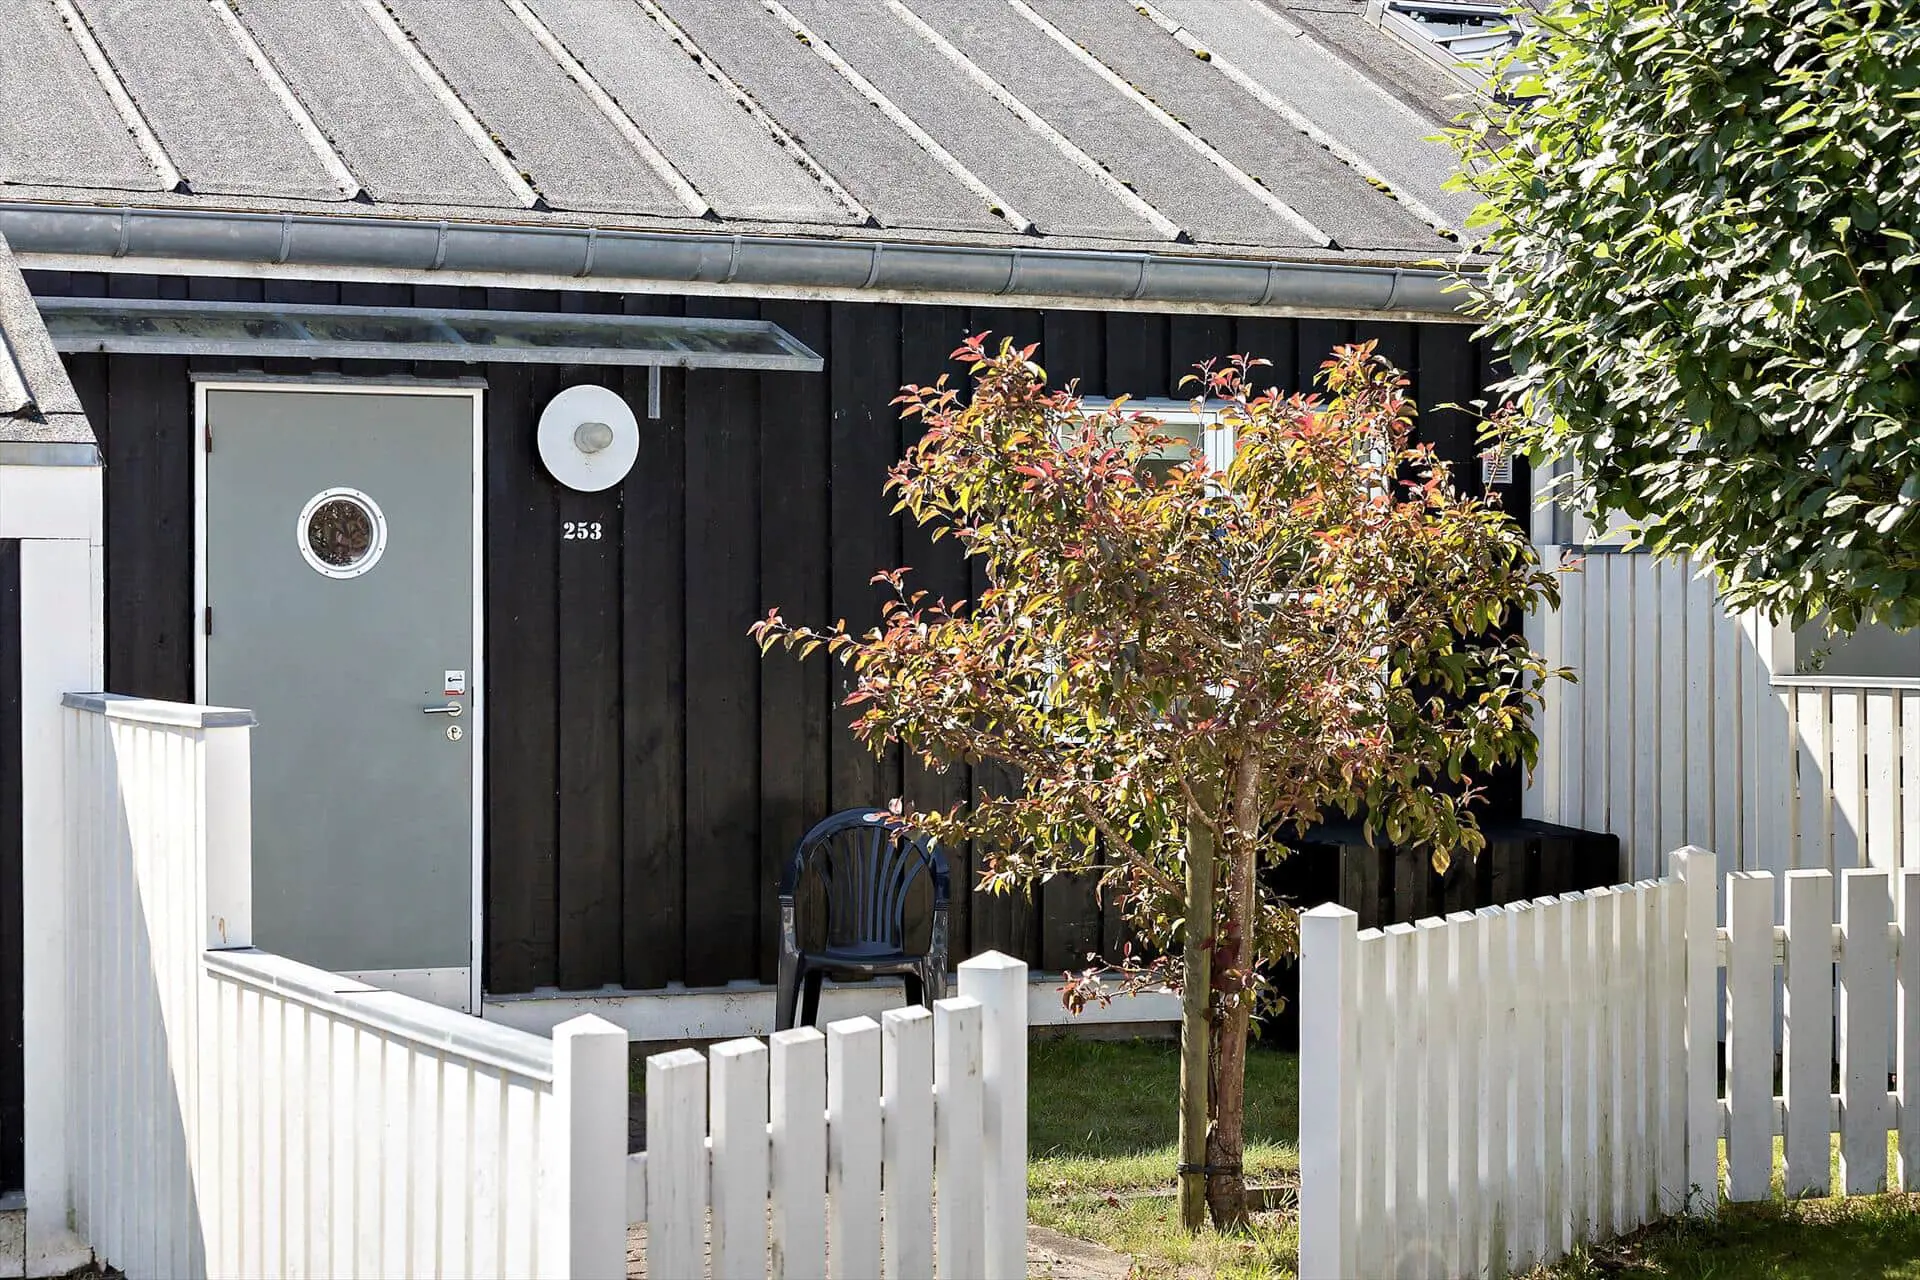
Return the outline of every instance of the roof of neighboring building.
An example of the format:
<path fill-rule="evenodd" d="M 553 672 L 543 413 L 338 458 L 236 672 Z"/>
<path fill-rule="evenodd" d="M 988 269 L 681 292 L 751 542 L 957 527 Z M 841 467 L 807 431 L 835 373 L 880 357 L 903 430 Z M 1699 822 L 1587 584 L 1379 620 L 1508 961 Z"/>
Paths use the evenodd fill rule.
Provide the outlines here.
<path fill-rule="evenodd" d="M 53 345 L 5 239 L 0 236 L 0 462 L 21 461 L 93 462 L 95 439 L 78 398 Z"/>
<path fill-rule="evenodd" d="M 8 0 L 7 74 L 0 78 L 0 201 L 221 210 L 996 246 L 1016 245 L 1396 266 L 1432 261 L 1451 252 L 1471 199 L 1443 189 L 1455 158 L 1434 135 L 1467 90 L 1366 20 L 1363 0 L 225 0 Z"/>

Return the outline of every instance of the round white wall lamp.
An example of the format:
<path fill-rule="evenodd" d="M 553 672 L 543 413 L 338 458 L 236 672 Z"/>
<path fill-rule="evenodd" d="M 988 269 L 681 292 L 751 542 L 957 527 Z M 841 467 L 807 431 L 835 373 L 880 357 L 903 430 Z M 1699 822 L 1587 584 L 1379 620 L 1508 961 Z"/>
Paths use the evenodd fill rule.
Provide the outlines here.
<path fill-rule="evenodd" d="M 639 430 L 635 415 L 619 395 L 603 386 L 584 384 L 563 389 L 547 405 L 540 418 L 537 431 L 538 450 L 545 466 L 558 482 L 576 491 L 602 491 L 619 483 L 631 469 L 638 455 Z"/>

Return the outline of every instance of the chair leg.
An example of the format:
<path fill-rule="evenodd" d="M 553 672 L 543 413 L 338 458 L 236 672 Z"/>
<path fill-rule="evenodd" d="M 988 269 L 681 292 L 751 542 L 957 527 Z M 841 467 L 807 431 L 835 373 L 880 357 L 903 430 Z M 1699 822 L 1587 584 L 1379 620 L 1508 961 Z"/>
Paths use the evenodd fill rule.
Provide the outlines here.
<path fill-rule="evenodd" d="M 806 972 L 803 979 L 803 1006 L 799 1025 L 817 1026 L 821 988 L 824 977 L 824 972 L 816 970 Z"/>
<path fill-rule="evenodd" d="M 774 1030 L 792 1029 L 799 997 L 801 977 L 797 957 L 783 954 L 780 959 L 776 997 L 776 1016 Z"/>
<path fill-rule="evenodd" d="M 929 956 L 921 971 L 925 986 L 927 1007 L 931 1008 L 936 1001 L 946 998 L 948 994 L 946 966 L 943 956 Z"/>
<path fill-rule="evenodd" d="M 925 985 L 920 975 L 913 972 L 901 974 L 905 990 L 906 1002 L 909 1006 L 916 1005 L 931 1007 L 925 997 Z"/>

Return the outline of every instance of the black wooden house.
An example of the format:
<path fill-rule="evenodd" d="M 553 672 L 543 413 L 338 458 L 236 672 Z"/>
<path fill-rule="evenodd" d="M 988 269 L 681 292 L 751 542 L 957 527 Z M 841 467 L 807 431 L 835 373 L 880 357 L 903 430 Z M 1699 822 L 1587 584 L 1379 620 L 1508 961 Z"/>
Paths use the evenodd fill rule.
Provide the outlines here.
<path fill-rule="evenodd" d="M 1093 395 L 1173 396 L 1194 362 L 1236 351 L 1267 357 L 1278 386 L 1302 388 L 1335 343 L 1370 337 L 1412 376 L 1425 434 L 1476 489 L 1482 480 L 1468 402 L 1491 380 L 1490 360 L 1441 288 L 1467 201 L 1442 187 L 1454 161 L 1435 135 L 1465 91 L 1441 58 L 1371 21 L 1361 0 L 781 0 L 167 0 L 0 0 L 0 221 L 97 436 L 104 467 L 105 679 L 114 692 L 255 709 L 256 936 L 264 947 L 534 1026 L 584 994 L 640 1035 L 739 1026 L 716 1001 L 757 999 L 774 973 L 777 868 L 809 823 L 850 804 L 958 798 L 974 780 L 871 757 L 845 731 L 835 667 L 758 656 L 746 628 L 773 604 L 805 620 L 874 613 L 873 570 L 906 562 L 941 592 L 969 594 L 968 567 L 891 514 L 880 483 L 910 437 L 889 403 L 901 383 L 933 380 L 962 335 L 982 329 L 1041 344 L 1041 363 Z M 1084 886 L 1058 883 L 1032 902 L 961 893 L 953 952 L 1000 947 L 1055 972 L 1113 941 L 1115 924 Z M 625 413 L 606 438 L 638 454 L 617 483 L 598 488 L 582 429 Z M 570 419 L 555 397 L 582 385 L 615 393 Z M 662 1014 L 658 993 L 685 990 L 705 1013 Z M 542 430 L 579 457 L 543 459 Z"/>

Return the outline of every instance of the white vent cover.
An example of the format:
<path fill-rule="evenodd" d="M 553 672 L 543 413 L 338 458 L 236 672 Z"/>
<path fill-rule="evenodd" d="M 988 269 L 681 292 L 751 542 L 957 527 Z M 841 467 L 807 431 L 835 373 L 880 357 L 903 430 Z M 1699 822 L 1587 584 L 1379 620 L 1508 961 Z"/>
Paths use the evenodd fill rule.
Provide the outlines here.
<path fill-rule="evenodd" d="M 584 384 L 566 388 L 551 400 L 540 417 L 537 435 L 538 447 L 543 463 L 557 481 L 572 489 L 590 492 L 604 490 L 617 484 L 627 475 L 637 458 L 639 430 L 635 415 L 619 395 L 603 386 Z"/>
<path fill-rule="evenodd" d="M 1512 484 L 1512 455 L 1504 450 L 1497 449 L 1484 452 L 1480 455 L 1481 465 L 1481 481 L 1483 486 L 1507 486 Z"/>

